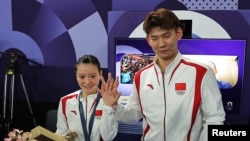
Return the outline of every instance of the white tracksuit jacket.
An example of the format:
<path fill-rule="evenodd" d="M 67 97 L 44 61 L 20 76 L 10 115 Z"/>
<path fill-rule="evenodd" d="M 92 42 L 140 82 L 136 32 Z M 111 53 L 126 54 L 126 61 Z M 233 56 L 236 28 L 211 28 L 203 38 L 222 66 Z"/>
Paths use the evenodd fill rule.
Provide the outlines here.
<path fill-rule="evenodd" d="M 56 133 L 61 135 L 65 135 L 67 133 L 71 131 L 73 131 L 77 132 L 78 136 L 79 137 L 75 140 L 78 141 L 85 141 L 84 135 L 81 122 L 79 110 L 79 96 L 80 90 L 75 92 L 74 92 L 65 96 L 60 99 L 60 101 L 58 109 L 57 124 L 57 128 Z M 118 129 L 118 122 L 114 119 L 113 115 L 103 111 L 103 108 L 104 104 L 101 97 L 98 105 L 97 105 L 91 136 L 91 141 L 112 141 L 115 137 L 117 135 Z M 90 116 L 91 116 L 97 95 L 98 94 L 92 94 L 94 95 L 90 95 L 85 99 L 81 98 L 82 103 L 84 111 L 85 119 L 87 114 L 87 122 L 85 123 L 89 124 Z M 88 128 L 89 125 L 87 125 L 87 130 Z"/>
<path fill-rule="evenodd" d="M 154 62 L 136 73 L 134 80 L 132 93 L 129 98 L 127 105 L 117 105 L 116 110 L 114 114 L 117 120 L 129 123 L 134 123 L 143 117 L 143 125 L 142 141 L 207 141 L 207 124 L 223 124 L 225 119 L 225 113 L 221 98 L 221 94 L 217 84 L 216 79 L 212 71 L 202 64 L 195 62 L 183 57 L 179 52 L 177 56 L 174 60 L 165 70 L 163 75 L 158 65 Z M 109 110 L 113 109 L 109 106 Z"/>

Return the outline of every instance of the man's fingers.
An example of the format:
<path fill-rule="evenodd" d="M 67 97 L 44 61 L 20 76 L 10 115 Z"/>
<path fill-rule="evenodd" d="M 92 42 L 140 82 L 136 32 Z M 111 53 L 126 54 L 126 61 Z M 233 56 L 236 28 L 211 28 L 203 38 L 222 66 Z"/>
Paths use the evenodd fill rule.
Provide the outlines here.
<path fill-rule="evenodd" d="M 113 87 L 116 88 L 118 87 L 119 83 L 119 77 L 117 76 L 114 82 Z"/>
<path fill-rule="evenodd" d="M 114 88 L 113 87 L 114 80 L 111 73 L 108 73 L 107 87 L 110 89 Z"/>
<path fill-rule="evenodd" d="M 101 79 L 102 85 L 105 85 L 103 86 L 107 85 L 107 84 L 103 76 L 101 76 Z"/>
<path fill-rule="evenodd" d="M 101 86 L 101 90 L 104 91 L 105 91 L 107 83 L 106 85 L 106 83 L 103 76 L 101 76 L 101 84 L 102 82 Z"/>

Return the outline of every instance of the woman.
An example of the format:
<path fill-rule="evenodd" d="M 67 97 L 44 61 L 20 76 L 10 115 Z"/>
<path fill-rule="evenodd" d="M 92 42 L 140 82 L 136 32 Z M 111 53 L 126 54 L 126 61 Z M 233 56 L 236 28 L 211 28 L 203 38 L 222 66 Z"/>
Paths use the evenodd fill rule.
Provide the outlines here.
<path fill-rule="evenodd" d="M 80 89 L 61 98 L 58 109 L 57 126 L 56 133 L 61 135 L 70 141 L 73 136 L 73 140 L 78 141 L 98 141 L 102 140 L 106 141 L 110 141 L 114 139 L 117 133 L 118 129 L 118 124 L 111 114 L 106 112 L 102 110 L 104 105 L 101 97 L 101 93 L 111 93 L 112 91 L 107 89 L 109 85 L 104 80 L 102 76 L 102 72 L 99 61 L 95 56 L 91 55 L 85 55 L 79 59 L 75 67 L 76 77 Z M 98 87 L 100 80 L 107 85 L 100 90 Z"/>

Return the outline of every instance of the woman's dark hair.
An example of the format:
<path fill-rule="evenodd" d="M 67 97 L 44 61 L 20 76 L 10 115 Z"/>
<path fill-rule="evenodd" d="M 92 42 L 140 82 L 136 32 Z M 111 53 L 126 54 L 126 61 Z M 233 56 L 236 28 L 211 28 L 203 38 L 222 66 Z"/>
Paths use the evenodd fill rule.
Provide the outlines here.
<path fill-rule="evenodd" d="M 80 64 L 91 64 L 95 65 L 98 69 L 99 72 L 101 72 L 101 68 L 99 60 L 94 56 L 92 55 L 85 55 L 81 57 L 80 57 L 77 62 L 75 66 L 75 71 L 77 71 L 77 66 Z"/>
<path fill-rule="evenodd" d="M 143 29 L 147 35 L 148 35 L 153 28 L 158 27 L 162 29 L 170 30 L 173 29 L 177 30 L 181 25 L 180 21 L 176 15 L 170 10 L 164 8 L 160 8 L 156 10 L 149 13 L 146 17 L 143 24 Z"/>

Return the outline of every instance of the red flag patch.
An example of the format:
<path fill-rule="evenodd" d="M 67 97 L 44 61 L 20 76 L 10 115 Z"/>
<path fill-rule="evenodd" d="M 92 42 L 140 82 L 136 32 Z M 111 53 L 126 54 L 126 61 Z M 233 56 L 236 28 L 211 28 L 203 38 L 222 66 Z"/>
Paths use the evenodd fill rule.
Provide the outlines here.
<path fill-rule="evenodd" d="M 186 83 L 176 83 L 175 86 L 175 90 L 177 91 L 182 90 L 186 90 Z"/>
<path fill-rule="evenodd" d="M 102 110 L 96 110 L 95 115 L 96 116 L 102 116 Z"/>

